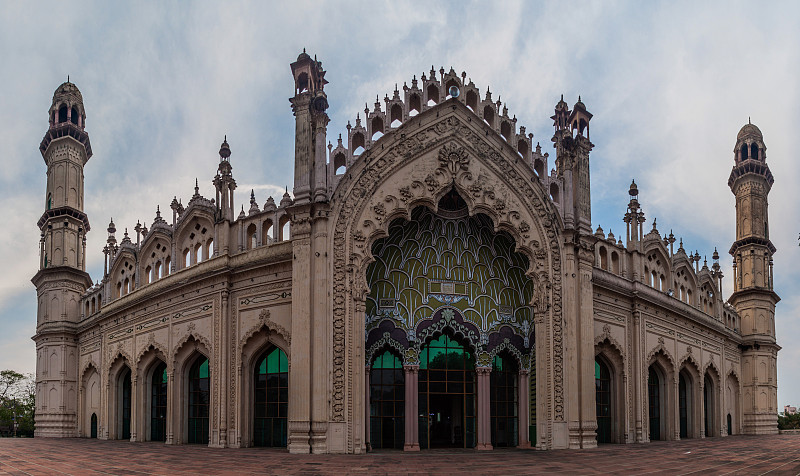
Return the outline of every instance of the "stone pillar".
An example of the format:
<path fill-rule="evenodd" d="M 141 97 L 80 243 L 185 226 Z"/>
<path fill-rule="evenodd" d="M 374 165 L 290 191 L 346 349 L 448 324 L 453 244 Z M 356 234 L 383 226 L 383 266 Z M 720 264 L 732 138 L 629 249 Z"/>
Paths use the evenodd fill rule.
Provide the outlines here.
<path fill-rule="evenodd" d="M 131 407 L 130 424 L 131 426 L 130 431 L 131 435 L 129 440 L 133 442 L 140 441 L 137 437 L 138 433 L 138 407 L 142 404 L 139 400 L 138 389 L 138 372 L 135 372 L 135 369 L 131 369 Z"/>
<path fill-rule="evenodd" d="M 633 401 L 635 420 L 634 442 L 641 443 L 649 441 L 649 435 L 645 430 L 644 421 L 647 421 L 647 413 L 649 410 L 649 397 L 647 391 L 648 370 L 643 369 L 648 363 L 643 361 L 644 357 L 642 348 L 643 334 L 641 323 L 641 313 L 634 309 L 632 313 L 633 317 L 633 328 L 631 334 L 633 345 L 634 357 L 628 360 L 633 364 L 632 373 L 633 377 L 631 380 L 634 392 Z"/>
<path fill-rule="evenodd" d="M 489 450 L 493 449 L 491 442 L 491 417 L 490 394 L 490 378 L 491 368 L 487 367 L 476 367 L 477 379 L 477 388 L 478 392 L 477 397 L 477 442 L 476 449 L 481 450 Z"/>
<path fill-rule="evenodd" d="M 365 399 L 365 442 L 368 452 L 372 450 L 371 445 L 371 425 L 370 414 L 371 410 L 370 395 L 370 378 L 371 366 L 366 364 L 365 369 L 365 393 L 364 391 Z"/>
<path fill-rule="evenodd" d="M 530 424 L 529 420 L 530 412 L 529 408 L 530 384 L 529 370 L 521 369 L 518 375 L 518 385 L 519 389 L 518 404 L 518 448 L 530 448 L 529 433 L 528 429 Z"/>
<path fill-rule="evenodd" d="M 699 398 L 695 398 L 695 402 L 699 402 L 698 409 L 695 413 L 695 415 L 700 415 L 699 422 L 699 431 L 699 438 L 705 438 L 705 434 L 706 430 L 705 425 L 706 418 L 705 399 L 705 386 L 704 377 L 701 373 L 699 380 Z"/>
<path fill-rule="evenodd" d="M 405 434 L 404 451 L 419 451 L 419 431 L 418 427 L 419 423 L 418 415 L 419 411 L 418 377 L 419 365 L 404 365 L 405 395 L 404 421 L 405 427 Z"/>
<path fill-rule="evenodd" d="M 171 445 L 175 443 L 174 434 L 174 420 L 177 414 L 181 414 L 175 410 L 174 397 L 175 390 L 174 373 L 174 369 L 169 369 L 168 374 L 167 396 L 166 421 L 166 444 Z"/>
<path fill-rule="evenodd" d="M 666 409 L 671 408 L 672 415 L 673 435 L 672 439 L 676 441 L 680 440 L 680 414 L 679 391 L 679 369 L 674 369 L 672 387 L 671 396 L 663 406 Z"/>
<path fill-rule="evenodd" d="M 228 446 L 227 432 L 228 420 L 229 378 L 228 372 L 230 357 L 230 347 L 224 344 L 228 342 L 228 328 L 231 321 L 231 316 L 229 316 L 229 299 L 230 291 L 224 288 L 221 293 L 221 308 L 220 331 L 220 340 L 223 344 L 219 352 L 218 363 L 219 361 L 218 381 L 220 384 L 219 396 L 220 400 L 219 407 L 219 437 L 218 446 L 223 448 Z"/>

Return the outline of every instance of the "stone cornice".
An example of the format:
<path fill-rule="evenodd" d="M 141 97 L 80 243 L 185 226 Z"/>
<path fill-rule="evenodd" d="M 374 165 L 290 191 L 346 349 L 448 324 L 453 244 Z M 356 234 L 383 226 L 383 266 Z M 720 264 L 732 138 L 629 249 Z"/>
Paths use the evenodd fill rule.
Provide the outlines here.
<path fill-rule="evenodd" d="M 708 329 L 723 335 L 735 342 L 741 342 L 742 337 L 725 327 L 723 323 L 685 303 L 677 299 L 637 281 L 631 281 L 601 269 L 594 267 L 592 280 L 594 285 L 606 289 L 617 292 L 630 298 L 645 301 L 666 311 L 678 314 Z"/>

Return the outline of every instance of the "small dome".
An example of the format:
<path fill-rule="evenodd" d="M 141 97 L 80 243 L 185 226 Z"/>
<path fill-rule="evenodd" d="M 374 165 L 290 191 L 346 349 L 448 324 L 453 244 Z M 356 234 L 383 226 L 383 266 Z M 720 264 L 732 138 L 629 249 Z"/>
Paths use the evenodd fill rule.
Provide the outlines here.
<path fill-rule="evenodd" d="M 752 123 L 748 123 L 741 128 L 737 136 L 737 141 L 742 140 L 748 138 L 752 138 L 757 139 L 763 141 L 763 136 L 759 128 Z"/>
<path fill-rule="evenodd" d="M 74 105 L 79 103 L 82 107 L 83 101 L 82 95 L 76 85 L 68 81 L 61 84 L 54 93 L 53 100 L 54 105 L 63 102 Z"/>
<path fill-rule="evenodd" d="M 304 48 L 302 53 L 297 57 L 297 62 L 308 59 L 309 60 L 312 58 L 306 53 L 305 48 Z"/>

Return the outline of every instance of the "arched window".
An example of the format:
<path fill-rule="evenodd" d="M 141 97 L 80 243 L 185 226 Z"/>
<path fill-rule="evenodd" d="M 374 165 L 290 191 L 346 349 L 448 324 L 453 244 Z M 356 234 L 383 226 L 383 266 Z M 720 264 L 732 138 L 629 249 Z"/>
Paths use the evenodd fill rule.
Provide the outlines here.
<path fill-rule="evenodd" d="M 52 195 L 53 194 L 49 193 L 47 199 L 47 210 L 50 210 L 52 207 Z"/>
<path fill-rule="evenodd" d="M 85 304 L 85 313 L 84 317 L 89 316 L 90 314 L 90 302 L 87 300 Z"/>
<path fill-rule="evenodd" d="M 154 270 L 151 266 L 147 266 L 145 270 L 145 284 L 148 284 L 154 281 L 156 277 L 154 274 Z"/>
<path fill-rule="evenodd" d="M 466 95 L 466 105 L 474 112 L 478 111 L 477 110 L 478 97 L 474 90 L 469 90 Z"/>
<path fill-rule="evenodd" d="M 693 423 L 693 394 L 694 396 L 692 381 L 686 370 L 682 370 L 679 374 L 679 390 L 678 394 L 679 404 L 679 408 L 680 438 L 689 438 L 692 433 Z"/>
<path fill-rule="evenodd" d="M 122 283 L 120 282 L 118 282 L 116 287 L 115 298 L 118 298 L 122 296 Z"/>
<path fill-rule="evenodd" d="M 285 242 L 285 240 L 289 240 L 291 237 L 291 222 L 288 220 L 283 224 L 282 229 L 282 238 Z"/>
<path fill-rule="evenodd" d="M 170 265 L 171 261 L 169 256 L 168 255 L 165 259 L 164 264 L 162 275 L 169 275 L 171 270 L 170 269 Z"/>
<path fill-rule="evenodd" d="M 153 271 L 153 279 L 151 280 L 155 281 L 156 279 L 160 279 L 163 276 L 162 267 L 161 261 L 157 261 L 155 265 L 155 267 Z"/>
<path fill-rule="evenodd" d="M 494 110 L 491 105 L 488 105 L 484 107 L 484 109 L 483 116 L 484 120 L 489 126 L 493 128 L 494 126 Z"/>
<path fill-rule="evenodd" d="M 394 128 L 399 127 L 402 123 L 403 119 L 403 115 L 402 108 L 399 104 L 394 104 L 390 110 L 390 126 Z"/>
<path fill-rule="evenodd" d="M 384 131 L 384 127 L 383 118 L 379 116 L 375 116 L 371 122 L 371 129 L 373 134 L 371 139 L 374 141 L 378 139 L 383 135 Z"/>
<path fill-rule="evenodd" d="M 534 163 L 534 170 L 538 177 L 540 178 L 544 177 L 545 173 L 544 166 L 544 162 L 540 159 L 537 158 Z"/>
<path fill-rule="evenodd" d="M 527 156 L 528 152 L 528 145 L 526 141 L 524 140 L 519 140 L 517 150 L 518 148 L 518 152 L 523 158 Z"/>
<path fill-rule="evenodd" d="M 599 247 L 600 267 L 604 270 L 608 270 L 608 266 L 607 249 L 603 246 Z"/>
<path fill-rule="evenodd" d="M 335 174 L 338 175 L 344 174 L 346 170 L 346 156 L 342 153 L 337 153 L 334 157 L 333 163 L 334 167 Z"/>
<path fill-rule="evenodd" d="M 131 370 L 126 366 L 119 378 L 118 385 L 118 400 L 117 404 L 118 412 L 118 423 L 120 431 L 117 435 L 119 439 L 129 440 L 131 437 L 131 404 L 132 400 L 131 389 Z"/>
<path fill-rule="evenodd" d="M 427 105 L 432 106 L 439 103 L 439 91 L 438 87 L 434 84 L 429 84 L 427 91 L 428 100 Z"/>
<path fill-rule="evenodd" d="M 421 449 L 440 447 L 476 447 L 476 389 L 475 356 L 455 339 L 445 333 L 424 346 L 420 353 L 419 388 L 420 440 Z"/>
<path fill-rule="evenodd" d="M 250 224 L 247 229 L 246 234 L 246 249 L 254 249 L 257 245 L 257 229 L 255 224 Z"/>
<path fill-rule="evenodd" d="M 130 287 L 130 282 L 129 278 L 125 278 L 124 282 L 123 289 L 125 295 L 129 294 L 131 290 Z"/>
<path fill-rule="evenodd" d="M 97 298 L 93 297 L 91 303 L 91 312 L 93 315 L 96 311 L 97 310 L 96 305 L 96 299 Z"/>
<path fill-rule="evenodd" d="M 188 409 L 188 436 L 187 443 L 191 443 L 208 444 L 209 420 L 210 386 L 209 363 L 207 358 L 201 356 L 193 363 L 188 375 L 188 385 L 189 397 L 187 401 Z"/>
<path fill-rule="evenodd" d="M 74 107 L 72 107 L 71 110 L 70 120 L 73 124 L 78 125 L 79 121 L 79 117 L 78 110 Z"/>
<path fill-rule="evenodd" d="M 288 392 L 288 361 L 285 353 L 280 349 L 273 346 L 265 351 L 257 361 L 254 371 L 254 435 L 253 442 L 254 446 L 285 447 L 287 442 Z"/>
<path fill-rule="evenodd" d="M 651 364 L 648 374 L 648 399 L 649 421 L 649 435 L 651 441 L 662 440 L 662 427 L 661 414 L 664 403 L 662 400 L 664 397 L 662 390 L 663 383 L 659 373 Z"/>
<path fill-rule="evenodd" d="M 421 100 L 418 94 L 412 94 L 409 99 L 409 116 L 412 117 L 420 113 L 421 111 Z"/>
<path fill-rule="evenodd" d="M 370 440 L 372 448 L 377 449 L 391 448 L 402 449 L 404 444 L 405 386 L 404 374 L 401 359 L 391 351 L 387 350 L 376 357 L 372 364 L 370 372 Z"/>
<path fill-rule="evenodd" d="M 746 144 L 743 144 L 740 150 L 740 156 L 742 161 L 747 160 L 748 156 L 748 149 Z"/>
<path fill-rule="evenodd" d="M 160 362 L 153 372 L 151 377 L 150 424 L 150 441 L 166 441 L 167 392 L 168 376 L 165 362 Z"/>
<path fill-rule="evenodd" d="M 365 139 L 363 133 L 357 132 L 352 137 L 352 142 L 351 147 L 352 155 L 358 155 L 364 151 L 365 145 Z"/>
<path fill-rule="evenodd" d="M 611 255 L 611 271 L 615 274 L 620 274 L 619 257 L 618 253 L 616 252 L 612 252 Z"/>
<path fill-rule="evenodd" d="M 490 380 L 491 434 L 491 439 L 493 447 L 513 447 L 517 446 L 519 430 L 518 379 L 518 367 L 515 359 L 505 354 L 494 356 Z"/>
<path fill-rule="evenodd" d="M 92 413 L 90 427 L 91 425 L 90 432 L 90 438 L 97 438 L 98 431 L 97 426 L 98 428 L 97 415 L 94 413 Z"/>
<path fill-rule="evenodd" d="M 758 144 L 754 143 L 752 144 L 751 145 L 750 154 L 750 158 L 754 159 L 755 160 L 759 159 L 759 149 Z"/>
<path fill-rule="evenodd" d="M 59 108 L 59 118 L 58 122 L 61 123 L 67 122 L 68 118 L 68 110 L 66 106 L 64 105 Z"/>
<path fill-rule="evenodd" d="M 184 267 L 189 267 L 191 264 L 191 254 L 189 249 L 188 248 L 184 250 L 183 255 Z"/>
<path fill-rule="evenodd" d="M 704 410 L 705 436 L 718 436 L 715 426 L 715 403 L 714 386 L 713 382 L 708 374 L 706 374 L 704 380 Z"/>
<path fill-rule="evenodd" d="M 501 136 L 505 138 L 506 140 L 507 141 L 511 139 L 512 129 L 511 131 L 511 126 L 508 121 L 503 121 L 501 124 Z"/>
<path fill-rule="evenodd" d="M 207 241 L 206 245 L 204 253 L 205 253 L 205 259 L 208 259 L 212 257 L 213 253 L 213 239 L 211 238 Z"/>
<path fill-rule="evenodd" d="M 613 443 L 612 426 L 612 397 L 611 374 L 608 365 L 598 355 L 595 359 L 596 406 L 597 430 L 597 443 Z"/>
<path fill-rule="evenodd" d="M 198 263 L 202 261 L 202 245 L 201 243 L 197 243 L 194 248 L 194 257 L 195 263 Z"/>
<path fill-rule="evenodd" d="M 272 220 L 265 220 L 262 224 L 262 245 L 269 245 L 272 241 L 271 233 L 272 233 Z"/>

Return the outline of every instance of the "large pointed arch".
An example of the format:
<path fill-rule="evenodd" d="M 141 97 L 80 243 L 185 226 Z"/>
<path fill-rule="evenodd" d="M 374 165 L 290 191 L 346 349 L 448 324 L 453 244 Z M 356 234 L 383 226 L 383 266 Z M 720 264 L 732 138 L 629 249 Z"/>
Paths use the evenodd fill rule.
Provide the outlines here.
<path fill-rule="evenodd" d="M 437 211 L 439 199 L 453 188 L 465 199 L 470 214 L 483 213 L 490 217 L 496 231 L 505 230 L 515 240 L 516 251 L 526 254 L 530 263 L 528 274 L 534 284 L 533 310 L 535 315 L 538 362 L 548 362 L 547 366 L 537 373 L 537 379 L 552 390 L 550 396 L 539 401 L 541 414 L 547 423 L 542 432 L 548 440 L 541 443 L 549 448 L 552 422 L 564 421 L 563 356 L 561 281 L 562 250 L 560 243 L 561 225 L 559 215 L 528 164 L 520 160 L 517 152 L 459 101 L 448 101 L 440 107 L 429 109 L 381 139 L 383 147 L 369 149 L 351 166 L 334 191 L 333 256 L 333 373 L 332 422 L 348 422 L 347 433 L 355 435 L 354 419 L 363 416 L 362 402 L 352 396 L 363 395 L 361 362 L 366 361 L 363 337 L 364 300 L 367 292 L 366 269 L 371 260 L 371 243 L 386 235 L 390 221 L 398 217 L 410 218 L 412 209 L 420 204 Z M 353 451 L 354 438 L 348 438 L 348 453 Z"/>

